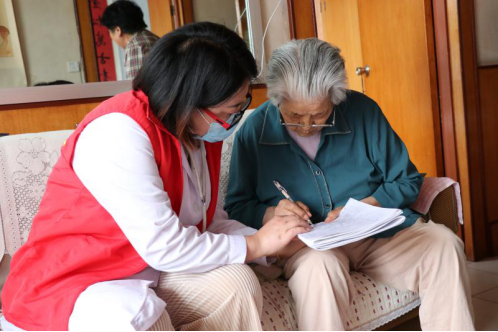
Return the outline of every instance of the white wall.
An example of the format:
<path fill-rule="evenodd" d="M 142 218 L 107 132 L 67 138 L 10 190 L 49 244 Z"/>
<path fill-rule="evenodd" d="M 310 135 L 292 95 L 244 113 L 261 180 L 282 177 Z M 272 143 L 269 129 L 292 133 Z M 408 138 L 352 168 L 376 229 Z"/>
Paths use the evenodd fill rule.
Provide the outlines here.
<path fill-rule="evenodd" d="M 269 25 L 267 34 L 265 38 L 265 58 L 266 63 L 270 57 L 273 50 L 281 46 L 290 40 L 290 30 L 288 8 L 286 0 L 282 0 Z M 263 33 L 267 25 L 268 20 L 278 4 L 279 0 L 260 0 L 263 29 Z M 262 59 L 258 59 L 259 62 Z"/>
<path fill-rule="evenodd" d="M 83 72 L 69 73 L 67 67 L 67 61 L 78 61 L 82 69 L 82 62 L 80 48 L 80 41 L 77 24 L 75 8 L 73 0 L 13 0 L 14 8 L 25 65 L 29 86 L 42 82 L 47 82 L 57 80 L 66 80 L 75 83 L 82 83 Z"/>
<path fill-rule="evenodd" d="M 193 0 L 192 3 L 194 15 L 194 22 L 208 21 L 224 25 L 230 29 L 234 29 L 237 22 L 235 4 L 235 0 Z"/>

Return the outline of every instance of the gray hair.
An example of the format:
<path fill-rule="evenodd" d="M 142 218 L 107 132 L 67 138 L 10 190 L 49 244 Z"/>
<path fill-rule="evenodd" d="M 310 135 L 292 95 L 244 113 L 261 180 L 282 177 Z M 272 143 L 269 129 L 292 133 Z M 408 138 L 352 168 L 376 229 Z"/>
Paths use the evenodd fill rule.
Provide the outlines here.
<path fill-rule="evenodd" d="M 279 105 L 283 99 L 298 100 L 322 100 L 329 97 L 334 105 L 338 105 L 346 98 L 347 80 L 343 58 L 340 54 L 340 49 L 328 43 L 315 38 L 300 40 L 292 40 L 274 51 L 268 63 L 267 82 L 268 96 L 274 105 Z"/>

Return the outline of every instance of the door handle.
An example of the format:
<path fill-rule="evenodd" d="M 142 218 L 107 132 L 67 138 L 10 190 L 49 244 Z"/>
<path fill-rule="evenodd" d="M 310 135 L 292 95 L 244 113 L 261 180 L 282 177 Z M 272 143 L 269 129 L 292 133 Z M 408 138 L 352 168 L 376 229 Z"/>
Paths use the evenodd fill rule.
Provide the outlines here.
<path fill-rule="evenodd" d="M 365 74 L 368 78 L 370 72 L 370 68 L 367 64 L 365 67 L 357 67 L 356 70 L 356 75 L 360 76 L 361 75 Z"/>
<path fill-rule="evenodd" d="M 370 72 L 370 68 L 367 64 L 365 67 L 357 67 L 356 70 L 356 75 L 360 76 L 361 79 L 362 93 L 365 94 L 364 79 L 363 77 L 366 76 L 368 77 Z"/>

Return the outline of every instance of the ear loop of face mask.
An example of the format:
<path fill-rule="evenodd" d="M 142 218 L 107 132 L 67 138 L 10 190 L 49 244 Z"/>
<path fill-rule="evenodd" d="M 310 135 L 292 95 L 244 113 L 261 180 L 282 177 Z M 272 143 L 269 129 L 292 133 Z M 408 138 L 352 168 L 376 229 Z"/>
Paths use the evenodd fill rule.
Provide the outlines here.
<path fill-rule="evenodd" d="M 203 114 L 198 108 L 197 110 L 202 117 L 208 124 L 209 125 L 211 125 L 211 121 L 210 123 Z M 189 125 L 188 129 L 190 132 L 190 133 L 195 135 L 195 134 L 192 128 Z"/>
<path fill-rule="evenodd" d="M 212 122 L 208 121 L 208 120 L 204 115 L 202 111 L 197 108 L 197 110 L 202 117 L 207 123 L 209 125 L 211 125 Z"/>
<path fill-rule="evenodd" d="M 219 123 L 217 122 L 211 122 L 207 119 L 203 113 L 203 112 L 198 109 L 197 109 L 199 113 L 208 124 L 211 125 L 213 123 Z M 232 124 L 233 120 L 230 120 L 237 114 L 235 113 L 233 114 L 230 115 L 230 116 L 225 122 L 229 124 L 230 125 Z"/>

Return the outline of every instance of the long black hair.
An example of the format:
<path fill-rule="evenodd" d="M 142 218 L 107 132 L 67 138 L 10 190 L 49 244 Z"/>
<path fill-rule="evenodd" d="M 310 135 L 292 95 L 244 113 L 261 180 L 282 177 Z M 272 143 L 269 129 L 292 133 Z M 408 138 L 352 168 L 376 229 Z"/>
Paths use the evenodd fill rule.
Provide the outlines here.
<path fill-rule="evenodd" d="M 208 22 L 201 22 L 186 25 L 162 37 L 153 47 L 133 83 L 133 89 L 143 91 L 148 97 L 151 110 L 170 132 L 177 136 L 187 147 L 199 146 L 188 127 L 193 112 L 198 108 L 206 108 L 215 106 L 227 100 L 239 90 L 246 81 L 250 81 L 257 76 L 257 67 L 255 59 L 244 41 L 236 33 L 222 25 Z"/>

